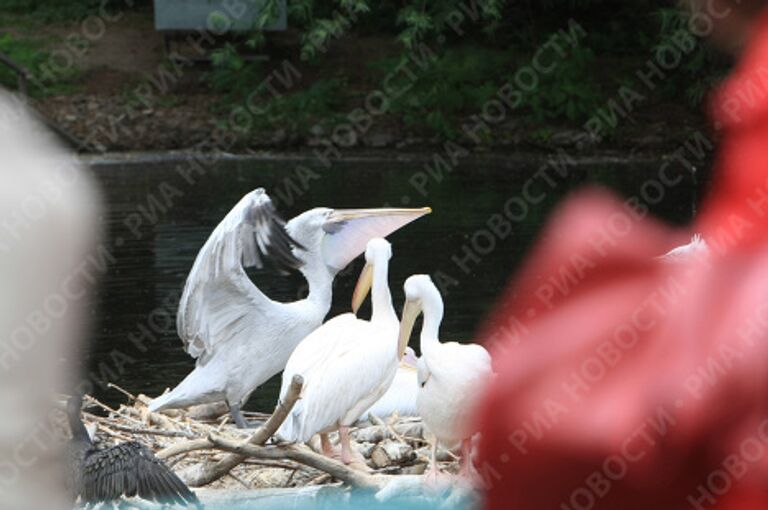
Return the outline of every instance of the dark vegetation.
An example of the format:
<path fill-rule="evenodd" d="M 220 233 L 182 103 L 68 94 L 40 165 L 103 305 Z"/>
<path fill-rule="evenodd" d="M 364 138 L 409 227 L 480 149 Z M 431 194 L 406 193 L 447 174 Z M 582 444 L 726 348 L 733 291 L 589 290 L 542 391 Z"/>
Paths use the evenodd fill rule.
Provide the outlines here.
<path fill-rule="evenodd" d="M 646 89 L 637 113 L 661 123 L 687 118 L 699 121 L 707 90 L 723 76 L 729 63 L 698 38 L 689 34 L 687 16 L 667 0 L 526 0 L 507 2 L 500 0 L 404 0 L 400 2 L 375 2 L 371 0 L 288 0 L 289 32 L 280 34 L 260 31 L 274 13 L 276 0 L 267 0 L 267 9 L 250 34 L 225 39 L 211 52 L 212 64 L 200 73 L 195 90 L 212 95 L 211 115 L 223 114 L 242 103 L 285 57 L 302 70 L 302 83 L 277 97 L 262 93 L 254 128 L 284 129 L 306 135 L 314 128 L 330 128 L 352 110 L 424 44 L 433 51 L 437 59 L 408 79 L 408 92 L 390 100 L 385 118 L 400 130 L 435 140 L 460 138 L 463 123 L 473 116 L 529 63 L 540 46 L 567 28 L 572 19 L 585 31 L 576 46 L 566 45 L 567 53 L 550 73 L 539 73 L 537 87 L 524 93 L 508 118 L 534 142 L 546 143 L 555 133 L 553 126 L 579 129 L 623 87 L 642 89 L 637 73 L 651 60 L 671 57 L 670 48 L 678 50 L 679 63 L 669 69 L 650 94 Z M 37 26 L 54 23 L 74 23 L 98 9 L 101 0 L 0 0 L 1 26 Z M 36 69 L 56 43 L 48 38 L 35 36 L 35 29 L 0 36 L 0 50 L 28 68 Z M 60 79 L 56 86 L 33 92 L 39 95 L 58 95 L 76 90 L 81 78 L 75 70 Z M 352 60 L 337 56 L 345 42 L 354 47 L 362 38 L 383 48 L 374 55 L 353 54 Z M 151 1 L 110 0 L 112 5 L 151 16 Z M 16 81 L 13 75 L 0 67 L 0 84 L 13 87 Z M 609 139 L 623 135 L 620 128 L 608 123 L 602 133 Z M 693 36 L 694 46 L 684 52 L 677 41 Z M 270 55 L 268 62 L 246 58 L 255 52 Z"/>

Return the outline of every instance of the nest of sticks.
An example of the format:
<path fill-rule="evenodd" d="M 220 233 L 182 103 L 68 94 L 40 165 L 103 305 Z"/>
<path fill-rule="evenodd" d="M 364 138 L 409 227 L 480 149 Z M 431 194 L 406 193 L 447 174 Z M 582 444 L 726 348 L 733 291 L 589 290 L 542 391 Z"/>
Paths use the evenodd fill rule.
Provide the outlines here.
<path fill-rule="evenodd" d="M 393 416 L 389 417 L 370 416 L 351 430 L 353 445 L 365 460 L 365 465 L 358 463 L 347 465 L 321 454 L 317 436 L 308 444 L 289 444 L 272 437 L 298 398 L 302 382 L 300 377 L 296 377 L 284 402 L 280 402 L 272 414 L 246 413 L 247 419 L 260 425 L 250 429 L 237 429 L 226 414 L 218 418 L 206 418 L 194 411 L 149 412 L 147 405 L 151 399 L 143 395 L 134 396 L 114 385 L 110 385 L 127 396 L 128 403 L 114 409 L 89 396 L 85 396 L 86 410 L 81 417 L 99 446 L 106 446 L 125 441 L 139 441 L 161 458 L 191 487 L 230 490 L 247 490 L 273 488 L 297 488 L 326 485 L 380 491 L 396 478 L 423 473 L 429 461 L 429 435 L 419 418 Z M 438 460 L 442 469 L 449 472 L 458 471 L 458 460 L 452 452 L 438 449 Z M 100 414 L 88 412 L 95 408 L 99 408 Z"/>

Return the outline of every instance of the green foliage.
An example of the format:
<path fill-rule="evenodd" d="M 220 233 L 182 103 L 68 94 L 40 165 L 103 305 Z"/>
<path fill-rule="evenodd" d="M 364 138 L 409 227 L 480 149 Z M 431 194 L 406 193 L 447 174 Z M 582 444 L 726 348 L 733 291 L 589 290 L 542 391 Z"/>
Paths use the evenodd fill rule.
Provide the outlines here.
<path fill-rule="evenodd" d="M 572 49 L 568 56 L 558 61 L 557 66 L 552 73 L 540 73 L 538 85 L 531 91 L 523 95 L 523 105 L 528 107 L 534 119 L 538 121 L 544 121 L 560 119 L 564 118 L 576 122 L 583 122 L 591 115 L 600 104 L 603 96 L 600 90 L 600 84 L 595 80 L 596 62 L 595 56 L 591 49 L 582 44 Z"/>
<path fill-rule="evenodd" d="M 0 51 L 6 55 L 17 64 L 27 70 L 33 77 L 28 84 L 29 88 L 28 93 L 34 96 L 54 95 L 73 91 L 74 84 L 79 73 L 73 68 L 57 75 L 57 81 L 53 83 L 41 83 L 37 81 L 40 79 L 38 71 L 42 65 L 46 64 L 49 58 L 48 47 L 49 41 L 40 38 L 16 39 L 10 33 L 5 33 L 0 38 Z M 0 65 L 0 84 L 14 91 L 19 86 L 16 72 L 4 65 Z"/>
<path fill-rule="evenodd" d="M 338 78 L 316 80 L 309 88 L 269 99 L 264 104 L 260 106 L 261 112 L 256 118 L 256 125 L 265 128 L 287 128 L 295 132 L 306 133 L 312 125 L 334 122 L 337 116 L 337 112 L 343 103 L 344 95 L 345 81 Z"/>
<path fill-rule="evenodd" d="M 260 62 L 247 62 L 233 44 L 227 43 L 211 53 L 212 68 L 209 72 L 205 73 L 204 78 L 213 90 L 227 97 L 237 99 L 250 92 L 254 86 L 262 80 L 264 73 Z"/>
<path fill-rule="evenodd" d="M 336 78 L 316 80 L 310 87 L 281 95 L 264 97 L 261 101 L 254 99 L 250 106 L 258 110 L 254 115 L 251 128 L 252 132 L 262 132 L 282 130 L 293 133 L 307 134 L 312 126 L 328 124 L 338 120 L 338 111 L 343 101 L 344 80 Z M 230 109 L 241 105 L 228 101 L 225 106 Z"/>
<path fill-rule="evenodd" d="M 680 97 L 682 92 L 683 97 L 693 106 L 700 106 L 707 94 L 725 75 L 729 66 L 727 60 L 723 55 L 719 54 L 709 45 L 691 35 L 688 29 L 688 18 L 685 12 L 679 9 L 669 8 L 662 8 L 655 13 L 659 23 L 659 37 L 651 49 L 658 58 L 662 58 L 664 52 L 676 47 L 675 41 L 682 37 L 694 37 L 696 46 L 690 53 L 682 56 L 681 63 L 678 69 L 665 80 L 663 90 L 667 97 Z"/>
<path fill-rule="evenodd" d="M 495 94 L 504 70 L 509 64 L 512 58 L 508 52 L 492 51 L 475 46 L 467 46 L 448 49 L 428 68 L 418 73 L 415 80 L 404 74 L 396 74 L 399 78 L 395 87 L 408 90 L 392 101 L 390 111 L 401 115 L 407 124 L 426 127 L 431 131 L 441 136 L 451 138 L 456 136 L 458 132 L 457 120 L 463 114 L 473 113 Z M 401 63 L 401 58 L 377 61 L 371 66 L 383 72 L 384 75 L 395 72 Z"/>

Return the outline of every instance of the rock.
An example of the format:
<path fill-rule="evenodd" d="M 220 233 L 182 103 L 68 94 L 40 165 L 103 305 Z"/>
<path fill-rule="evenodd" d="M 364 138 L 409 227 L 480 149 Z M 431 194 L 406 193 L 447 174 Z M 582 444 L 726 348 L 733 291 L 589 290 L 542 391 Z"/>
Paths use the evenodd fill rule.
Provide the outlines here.
<path fill-rule="evenodd" d="M 372 451 L 370 457 L 375 467 L 382 468 L 394 465 L 404 465 L 416 459 L 416 454 L 411 446 L 404 443 L 388 440 L 384 440 L 375 446 Z"/>

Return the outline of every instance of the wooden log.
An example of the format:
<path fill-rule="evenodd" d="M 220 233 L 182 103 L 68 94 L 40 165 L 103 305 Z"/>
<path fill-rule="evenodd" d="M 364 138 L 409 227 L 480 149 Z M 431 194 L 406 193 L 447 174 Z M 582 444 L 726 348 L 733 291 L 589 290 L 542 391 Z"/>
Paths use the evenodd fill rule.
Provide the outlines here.
<path fill-rule="evenodd" d="M 401 466 L 409 463 L 416 459 L 416 454 L 411 446 L 404 442 L 388 440 L 385 440 L 376 445 L 371 452 L 371 460 L 377 468 L 383 468 L 393 466 Z"/>

